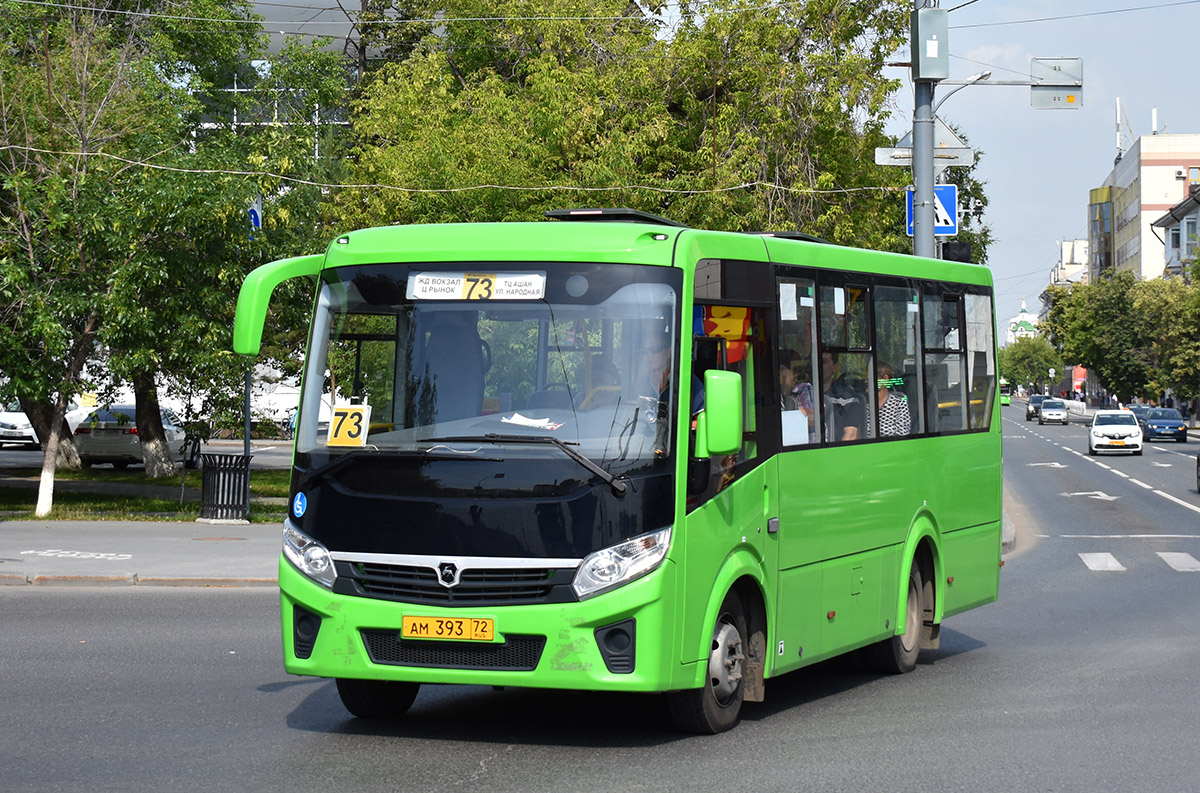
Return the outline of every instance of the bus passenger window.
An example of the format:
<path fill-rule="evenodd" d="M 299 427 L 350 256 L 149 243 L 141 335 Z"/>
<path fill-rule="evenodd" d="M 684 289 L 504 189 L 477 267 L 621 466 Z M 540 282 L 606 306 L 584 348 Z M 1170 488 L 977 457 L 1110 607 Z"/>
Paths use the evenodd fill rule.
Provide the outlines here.
<path fill-rule="evenodd" d="M 821 372 L 822 380 L 821 395 L 824 420 L 824 437 L 827 442 L 838 443 L 860 440 L 870 436 L 867 418 L 868 401 L 865 391 L 866 373 L 870 363 L 870 354 L 851 353 L 841 354 L 824 350 L 822 354 Z"/>
<path fill-rule="evenodd" d="M 879 423 L 881 437 L 887 435 L 888 422 L 883 417 L 885 403 L 884 388 L 897 400 L 903 401 L 909 414 L 908 431 L 901 434 L 922 434 L 925 430 L 925 417 L 922 409 L 925 399 L 923 391 L 921 369 L 923 361 L 919 353 L 920 332 L 919 321 L 919 297 L 915 286 L 878 285 L 874 288 L 875 348 L 878 357 L 876 375 L 878 395 L 876 400 L 880 414 Z M 887 365 L 893 373 L 885 378 L 883 370 Z"/>
<path fill-rule="evenodd" d="M 782 444 L 788 446 L 817 443 L 820 423 L 819 401 L 816 397 L 814 385 L 817 381 L 814 369 L 814 355 L 815 285 L 812 279 L 781 277 L 778 282 L 778 311 L 780 335 L 778 341 L 778 381 Z"/>
<path fill-rule="evenodd" d="M 885 437 L 908 436 L 911 431 L 911 416 L 905 395 L 896 388 L 903 382 L 903 378 L 896 378 L 892 365 L 881 361 L 877 366 L 876 372 L 877 406 L 879 419 L 878 428 L 878 436 Z"/>

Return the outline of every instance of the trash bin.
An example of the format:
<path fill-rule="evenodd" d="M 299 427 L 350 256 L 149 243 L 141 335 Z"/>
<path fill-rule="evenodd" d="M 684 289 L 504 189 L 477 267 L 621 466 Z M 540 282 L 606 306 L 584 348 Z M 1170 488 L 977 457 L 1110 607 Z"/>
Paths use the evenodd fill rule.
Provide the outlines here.
<path fill-rule="evenodd" d="M 234 522 L 247 523 L 249 511 L 249 465 L 253 455 L 235 455 L 202 453 L 201 514 L 199 520 L 203 522 L 226 523 Z"/>

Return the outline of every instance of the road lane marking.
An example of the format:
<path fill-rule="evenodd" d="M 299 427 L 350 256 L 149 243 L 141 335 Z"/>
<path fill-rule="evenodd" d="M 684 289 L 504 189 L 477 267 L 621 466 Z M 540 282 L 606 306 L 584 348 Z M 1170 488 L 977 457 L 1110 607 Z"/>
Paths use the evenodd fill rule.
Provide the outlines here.
<path fill-rule="evenodd" d="M 1064 534 L 1060 535 L 1038 535 L 1041 537 L 1056 537 L 1067 539 L 1200 539 L 1200 535 L 1188 534 Z"/>
<path fill-rule="evenodd" d="M 1059 495 L 1065 497 L 1084 496 L 1098 500 L 1109 501 L 1116 500 L 1120 498 L 1119 496 L 1112 496 L 1102 491 L 1086 491 L 1082 492 L 1063 492 Z"/>
<path fill-rule="evenodd" d="M 1200 572 L 1200 562 L 1188 553 L 1174 552 L 1158 552 L 1157 555 L 1161 558 L 1171 567 L 1175 570 L 1181 572 Z"/>
<path fill-rule="evenodd" d="M 1200 513 L 1200 507 L 1197 506 L 1182 500 L 1174 496 L 1159 490 L 1154 490 L 1153 492 L 1171 501 L 1195 512 Z"/>
<path fill-rule="evenodd" d="M 1096 571 L 1124 571 L 1127 569 L 1120 564 L 1112 554 L 1108 553 L 1079 553 L 1078 555 L 1089 569 Z"/>

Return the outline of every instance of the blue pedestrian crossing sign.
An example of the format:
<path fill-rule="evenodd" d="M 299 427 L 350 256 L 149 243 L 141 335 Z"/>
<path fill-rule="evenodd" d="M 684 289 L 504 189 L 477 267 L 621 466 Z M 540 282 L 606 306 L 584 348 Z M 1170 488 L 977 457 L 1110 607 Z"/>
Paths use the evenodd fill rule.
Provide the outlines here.
<path fill-rule="evenodd" d="M 935 236 L 953 236 L 957 234 L 958 228 L 957 199 L 957 185 L 951 184 L 938 184 L 934 186 L 935 211 L 934 232 Z M 906 205 L 907 213 L 907 235 L 911 237 L 914 232 L 913 208 L 914 200 L 914 191 L 911 186 L 907 191 Z"/>

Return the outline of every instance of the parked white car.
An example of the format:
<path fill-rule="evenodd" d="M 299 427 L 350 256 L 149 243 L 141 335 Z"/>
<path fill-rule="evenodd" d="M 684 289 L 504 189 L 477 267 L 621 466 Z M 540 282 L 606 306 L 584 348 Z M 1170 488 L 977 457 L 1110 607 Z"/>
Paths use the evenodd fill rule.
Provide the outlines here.
<path fill-rule="evenodd" d="M 81 462 L 85 465 L 111 463 L 116 469 L 123 469 L 132 464 L 142 464 L 143 458 L 135 417 L 136 409 L 134 405 L 114 405 L 108 408 L 95 409 L 75 430 L 75 441 Z M 200 446 L 197 439 L 185 445 L 186 433 L 183 423 L 173 411 L 162 407 L 161 413 L 164 432 L 173 457 L 177 461 L 183 462 L 188 468 L 195 468 L 199 462 Z"/>
<path fill-rule="evenodd" d="M 40 449 L 40 441 L 30 421 L 21 408 L 19 401 L 13 400 L 0 413 L 0 444 L 18 444 Z M 66 419 L 70 429 L 73 433 L 81 421 L 91 412 L 90 408 L 81 407 L 78 401 L 70 400 Z"/>
<path fill-rule="evenodd" d="M 1051 422 L 1060 422 L 1065 425 L 1069 423 L 1067 407 L 1064 401 L 1060 399 L 1045 399 L 1041 404 L 1038 416 L 1038 423 L 1043 424 Z"/>
<path fill-rule="evenodd" d="M 1141 455 L 1143 448 L 1143 433 L 1135 415 L 1127 410 L 1099 410 L 1094 413 L 1088 436 L 1088 454 L 1094 456 L 1100 451 L 1128 451 L 1135 455 Z"/>

